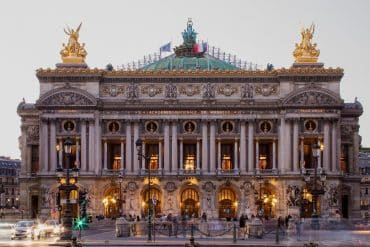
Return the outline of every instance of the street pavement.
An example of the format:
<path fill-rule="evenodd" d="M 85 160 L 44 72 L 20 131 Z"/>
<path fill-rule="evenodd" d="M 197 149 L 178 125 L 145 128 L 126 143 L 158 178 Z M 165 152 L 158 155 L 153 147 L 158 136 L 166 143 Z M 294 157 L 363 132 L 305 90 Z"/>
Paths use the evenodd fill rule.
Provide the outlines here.
<path fill-rule="evenodd" d="M 234 246 L 298 246 L 302 246 L 312 240 L 320 246 L 330 246 L 334 247 L 339 246 L 347 247 L 354 246 L 370 246 L 370 229 L 365 230 L 352 231 L 346 230 L 326 231 L 322 230 L 318 231 L 307 230 L 302 233 L 301 241 L 297 241 L 296 237 L 294 233 L 290 233 L 280 236 L 278 245 L 276 242 L 276 236 L 273 231 L 262 239 L 253 239 L 243 240 L 238 238 L 236 243 L 234 243 L 231 234 L 211 238 L 205 237 L 201 237 L 197 232 L 195 235 L 195 242 L 202 246 L 221 246 L 225 247 Z M 115 222 L 110 220 L 103 221 L 94 221 L 87 230 L 81 231 L 81 238 L 80 242 L 85 246 L 133 246 L 137 247 L 142 246 L 170 246 L 175 247 L 179 246 L 184 247 L 186 243 L 189 243 L 189 233 L 184 237 L 182 234 L 177 236 L 154 236 L 151 242 L 147 242 L 147 236 L 133 237 L 115 237 Z M 10 240 L 10 224 L 4 222 L 0 224 L 0 246 L 38 246 L 42 247 L 47 246 L 66 246 L 67 242 L 59 241 L 55 237 L 46 239 L 36 240 L 25 239 L 23 240 Z M 74 230 L 74 235 L 78 237 L 80 232 Z"/>

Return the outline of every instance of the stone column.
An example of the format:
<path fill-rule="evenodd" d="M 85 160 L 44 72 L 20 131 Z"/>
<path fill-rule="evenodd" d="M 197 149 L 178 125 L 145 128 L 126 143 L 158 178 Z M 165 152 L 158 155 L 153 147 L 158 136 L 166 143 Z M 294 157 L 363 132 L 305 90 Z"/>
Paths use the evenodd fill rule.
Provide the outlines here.
<path fill-rule="evenodd" d="M 304 168 L 304 139 L 302 136 L 300 139 L 301 143 L 300 148 L 300 169 Z"/>
<path fill-rule="evenodd" d="M 79 167 L 80 169 L 80 141 L 78 137 L 76 139 L 76 159 L 75 163 L 76 167 Z"/>
<path fill-rule="evenodd" d="M 222 164 L 221 149 L 221 139 L 218 139 L 217 142 L 217 151 L 218 149 L 217 154 L 217 170 L 222 170 Z"/>
<path fill-rule="evenodd" d="M 140 166 L 137 153 L 136 144 L 135 147 L 133 150 L 134 151 L 133 158 L 134 172 L 135 174 L 139 174 L 140 170 Z M 135 145 L 136 141 L 139 137 L 139 122 L 135 121 L 137 122 L 134 122 L 134 143 Z"/>
<path fill-rule="evenodd" d="M 59 158 L 59 162 L 58 166 L 61 167 L 63 167 L 63 139 L 59 139 L 59 154 L 58 152 Z"/>
<path fill-rule="evenodd" d="M 89 120 L 89 157 L 87 165 L 87 170 L 90 171 L 95 171 L 95 174 L 99 174 L 99 172 L 101 168 L 101 153 L 98 154 L 98 150 L 101 150 L 102 141 L 100 135 L 100 127 L 99 120 L 98 120 L 94 122 L 93 120 Z"/>
<path fill-rule="evenodd" d="M 107 170 L 107 162 L 108 164 L 107 155 L 107 139 L 105 139 L 103 140 L 104 144 L 104 157 L 103 170 Z"/>
<path fill-rule="evenodd" d="M 234 141 L 234 169 L 237 170 L 239 169 L 238 160 L 238 142 L 236 138 Z"/>
<path fill-rule="evenodd" d="M 178 148 L 177 127 L 177 123 L 176 121 L 172 123 L 172 167 L 171 172 L 175 173 L 176 174 L 178 170 L 178 164 L 179 166 L 178 157 L 178 151 L 177 146 Z"/>
<path fill-rule="evenodd" d="M 248 123 L 248 172 L 253 172 L 254 168 L 253 170 L 254 164 L 253 166 L 254 157 L 253 150 L 254 132 L 254 122 L 250 121 Z"/>
<path fill-rule="evenodd" d="M 329 158 L 330 152 L 330 128 L 329 123 L 330 122 L 326 121 L 324 123 L 324 140 L 323 163 L 323 167 L 326 172 L 330 171 L 329 170 L 330 164 L 330 156 Z"/>
<path fill-rule="evenodd" d="M 145 166 L 146 161 L 144 160 L 146 159 L 141 159 L 141 164 L 139 164 L 140 166 L 140 170 L 142 169 L 149 169 L 149 161 L 148 164 L 148 168 Z M 147 154 L 146 151 L 146 147 L 145 143 L 146 144 L 144 140 L 143 139 L 142 147 L 142 151 L 143 155 L 147 156 L 145 155 Z M 136 149 L 136 144 L 135 147 Z"/>
<path fill-rule="evenodd" d="M 205 121 L 203 121 L 202 124 L 202 170 L 203 172 L 207 172 L 208 170 L 208 123 Z"/>
<path fill-rule="evenodd" d="M 215 148 L 216 142 L 215 136 L 216 138 L 216 123 L 215 121 L 211 121 L 210 124 L 210 172 L 212 173 L 216 173 L 216 152 Z"/>
<path fill-rule="evenodd" d="M 285 129 L 285 118 L 283 117 L 280 118 L 279 135 L 278 151 L 279 153 L 278 158 L 278 162 L 279 170 L 284 173 L 285 173 L 286 169 L 286 163 L 285 165 L 286 160 L 285 157 L 287 148 L 285 145 L 285 134 L 286 136 Z"/>
<path fill-rule="evenodd" d="M 87 121 L 83 120 L 81 122 L 81 172 L 86 172 L 87 170 L 86 156 L 87 154 L 87 141 L 86 136 L 87 138 L 86 126 L 86 122 Z"/>
<path fill-rule="evenodd" d="M 298 129 L 298 120 L 294 120 L 293 133 L 293 149 L 292 147 L 293 153 L 293 171 L 295 172 L 299 172 L 299 163 L 298 159 L 299 153 L 299 149 L 298 142 L 299 144 Z"/>
<path fill-rule="evenodd" d="M 163 165 L 162 162 L 163 164 L 162 159 L 162 140 L 159 140 L 159 168 L 162 169 L 163 167 Z"/>
<path fill-rule="evenodd" d="M 331 165 L 331 171 L 334 172 L 336 171 L 337 163 L 337 155 L 338 157 L 337 148 L 337 126 L 336 121 L 333 121 L 332 126 L 332 140 L 331 145 L 332 143 L 331 154 L 332 155 L 331 160 L 332 164 Z"/>
<path fill-rule="evenodd" d="M 167 173 L 170 171 L 170 136 L 169 123 L 170 122 L 166 121 L 164 123 L 164 171 L 162 172 Z"/>
<path fill-rule="evenodd" d="M 196 148 L 196 168 L 199 169 L 200 169 L 200 141 L 201 140 L 197 139 Z M 183 159 L 182 157 L 181 161 Z"/>
<path fill-rule="evenodd" d="M 50 171 L 54 172 L 56 170 L 57 164 L 57 159 L 56 142 L 56 125 L 55 120 L 52 120 L 50 123 L 50 160 L 51 164 Z"/>
<path fill-rule="evenodd" d="M 40 146 L 39 144 L 39 148 L 40 156 L 39 154 L 40 159 L 41 167 L 40 171 L 43 173 L 47 172 L 48 168 L 48 125 L 48 121 L 45 119 L 41 119 L 41 132 L 39 135 L 40 141 L 39 139 Z"/>
<path fill-rule="evenodd" d="M 183 161 L 184 157 L 183 152 L 183 141 L 184 140 L 180 139 L 180 160 L 179 158 L 180 162 L 180 170 L 184 169 Z"/>
<path fill-rule="evenodd" d="M 246 157 L 246 126 L 244 121 L 241 121 L 240 138 L 240 162 L 239 169 L 240 167 L 240 172 L 244 174 L 247 170 Z"/>
<path fill-rule="evenodd" d="M 126 164 L 126 169 L 127 173 L 133 173 L 132 158 L 132 145 L 131 128 L 131 122 L 127 122 L 126 125 L 126 146 L 125 150 L 126 154 L 125 153 L 126 160 L 125 158 Z M 136 158 L 137 160 L 137 157 L 134 157 L 134 159 Z M 136 140 L 135 141 L 136 143 Z"/>
<path fill-rule="evenodd" d="M 273 142 L 273 161 L 272 159 L 273 166 L 273 170 L 276 170 L 277 169 L 276 164 L 276 140 L 274 137 Z"/>
<path fill-rule="evenodd" d="M 355 130 L 353 134 L 353 155 L 352 153 L 353 158 L 353 162 L 352 171 L 354 171 L 355 174 L 359 174 L 358 157 L 360 145 L 360 141 L 359 130 L 359 126 L 356 126 Z"/>
<path fill-rule="evenodd" d="M 256 139 L 255 148 L 255 170 L 259 170 L 259 141 L 260 140 Z"/>
<path fill-rule="evenodd" d="M 337 158 L 336 156 L 337 163 L 336 168 L 335 168 L 337 173 L 341 171 L 341 162 L 340 164 L 341 160 L 340 161 L 341 157 L 341 132 L 340 123 L 338 120 L 336 124 L 337 132 Z"/>
<path fill-rule="evenodd" d="M 285 124 L 285 149 L 284 147 L 285 162 L 286 166 L 285 167 L 285 171 L 289 172 L 292 171 L 292 158 L 291 160 L 292 155 L 291 136 L 291 121 L 289 120 L 287 120 Z"/>
<path fill-rule="evenodd" d="M 122 137 L 120 140 L 121 147 L 120 145 L 120 154 L 121 158 L 120 163 L 121 174 L 125 173 L 124 172 L 124 140 Z"/>

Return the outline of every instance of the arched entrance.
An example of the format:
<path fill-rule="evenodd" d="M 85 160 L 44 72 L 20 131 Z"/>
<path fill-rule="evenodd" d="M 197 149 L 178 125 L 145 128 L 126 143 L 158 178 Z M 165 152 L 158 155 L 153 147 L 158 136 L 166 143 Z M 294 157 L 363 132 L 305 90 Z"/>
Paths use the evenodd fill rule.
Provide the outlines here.
<path fill-rule="evenodd" d="M 312 194 L 308 192 L 307 188 L 304 188 L 302 193 L 301 210 L 301 217 L 308 218 L 312 217 L 313 211 Z"/>
<path fill-rule="evenodd" d="M 161 193 L 159 189 L 151 187 L 150 190 L 150 201 L 149 198 L 149 189 L 147 188 L 143 193 L 142 209 L 145 216 L 147 216 L 149 207 L 150 207 L 151 211 L 151 215 L 157 215 L 161 213 Z"/>
<path fill-rule="evenodd" d="M 102 202 L 104 206 L 104 216 L 108 218 L 114 217 L 118 217 L 121 213 L 120 211 L 120 207 L 119 202 L 120 204 L 119 197 L 120 189 L 116 187 L 109 187 L 111 188 L 107 189 L 104 195 Z"/>
<path fill-rule="evenodd" d="M 219 218 L 231 218 L 236 217 L 236 212 L 237 204 L 236 195 L 234 191 L 230 188 L 224 188 L 220 190 L 218 198 Z"/>
<path fill-rule="evenodd" d="M 195 217 L 196 219 L 199 215 L 199 195 L 197 191 L 195 189 L 191 188 L 188 188 L 184 190 L 181 195 L 181 215 L 186 215 L 190 217 Z"/>
<path fill-rule="evenodd" d="M 263 209 L 261 211 L 257 212 L 257 215 L 263 216 L 267 218 L 272 218 L 276 216 L 276 205 L 278 201 L 275 191 L 275 187 L 269 183 L 265 183 L 263 186 L 261 191 L 259 195 L 260 199 L 256 202 L 263 204 L 262 205 L 258 205 L 259 209 Z"/>

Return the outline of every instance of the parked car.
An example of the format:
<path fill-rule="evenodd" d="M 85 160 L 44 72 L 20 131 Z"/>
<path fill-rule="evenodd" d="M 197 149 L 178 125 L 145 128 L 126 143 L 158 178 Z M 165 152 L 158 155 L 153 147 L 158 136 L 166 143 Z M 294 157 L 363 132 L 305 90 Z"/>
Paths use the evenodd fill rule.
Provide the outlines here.
<path fill-rule="evenodd" d="M 16 238 L 22 239 L 23 238 L 32 237 L 33 230 L 36 224 L 35 225 L 35 221 L 29 220 L 21 220 L 23 221 L 19 221 L 14 225 L 13 226 L 11 230 L 11 238 L 12 240 Z"/>
<path fill-rule="evenodd" d="M 33 239 L 37 239 L 49 237 L 53 235 L 54 236 L 59 236 L 61 232 L 62 228 L 63 227 L 59 224 L 58 220 L 48 220 L 43 223 L 37 224 L 33 229 L 31 237 Z"/>

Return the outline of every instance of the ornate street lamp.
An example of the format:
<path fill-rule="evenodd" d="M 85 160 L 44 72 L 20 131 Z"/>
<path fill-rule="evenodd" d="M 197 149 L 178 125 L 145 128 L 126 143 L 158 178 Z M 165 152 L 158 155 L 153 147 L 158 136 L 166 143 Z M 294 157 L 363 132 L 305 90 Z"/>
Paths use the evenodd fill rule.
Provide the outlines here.
<path fill-rule="evenodd" d="M 140 162 L 141 158 L 144 158 L 145 162 L 145 167 L 149 168 L 148 169 L 148 239 L 146 240 L 151 241 L 152 239 L 152 225 L 151 205 L 151 172 L 150 167 L 147 166 L 149 158 L 151 157 L 147 157 L 142 151 L 142 147 L 143 143 L 141 139 L 137 139 L 135 144 L 136 144 L 138 158 Z"/>
<path fill-rule="evenodd" d="M 326 178 L 326 174 L 322 171 L 319 178 L 317 172 L 319 163 L 318 160 L 321 151 L 321 147 L 319 144 L 315 143 L 312 147 L 312 154 L 315 160 L 314 175 L 313 188 L 311 192 L 313 198 L 312 203 L 313 201 L 313 209 L 311 225 L 312 229 L 317 230 L 321 229 L 320 228 L 318 209 L 318 199 L 319 195 L 324 194 L 324 192 L 322 188 L 318 188 L 317 181 L 318 183 L 318 179 L 322 180 L 323 182 Z"/>
<path fill-rule="evenodd" d="M 119 194 L 120 192 L 119 196 L 119 200 L 120 206 L 119 204 L 120 217 L 122 216 L 123 212 L 123 207 L 122 192 L 122 188 L 123 178 L 122 174 L 119 174 L 118 178 L 119 178 L 120 189 Z"/>
<path fill-rule="evenodd" d="M 70 163 L 72 147 L 73 141 L 69 138 L 67 138 L 64 143 L 64 149 L 66 156 L 66 170 L 59 166 L 56 170 L 56 173 L 60 183 L 59 187 L 59 191 L 65 191 L 66 201 L 65 208 L 63 218 L 63 224 L 64 230 L 61 236 L 61 240 L 72 240 L 72 212 L 70 199 L 70 195 L 71 191 L 77 189 L 76 182 L 75 178 L 78 176 L 79 169 L 75 166 L 72 170 L 70 167 Z M 71 179 L 70 172 L 72 172 L 72 176 L 75 177 L 74 179 Z M 66 176 L 64 180 L 64 172 L 66 172 Z"/>

